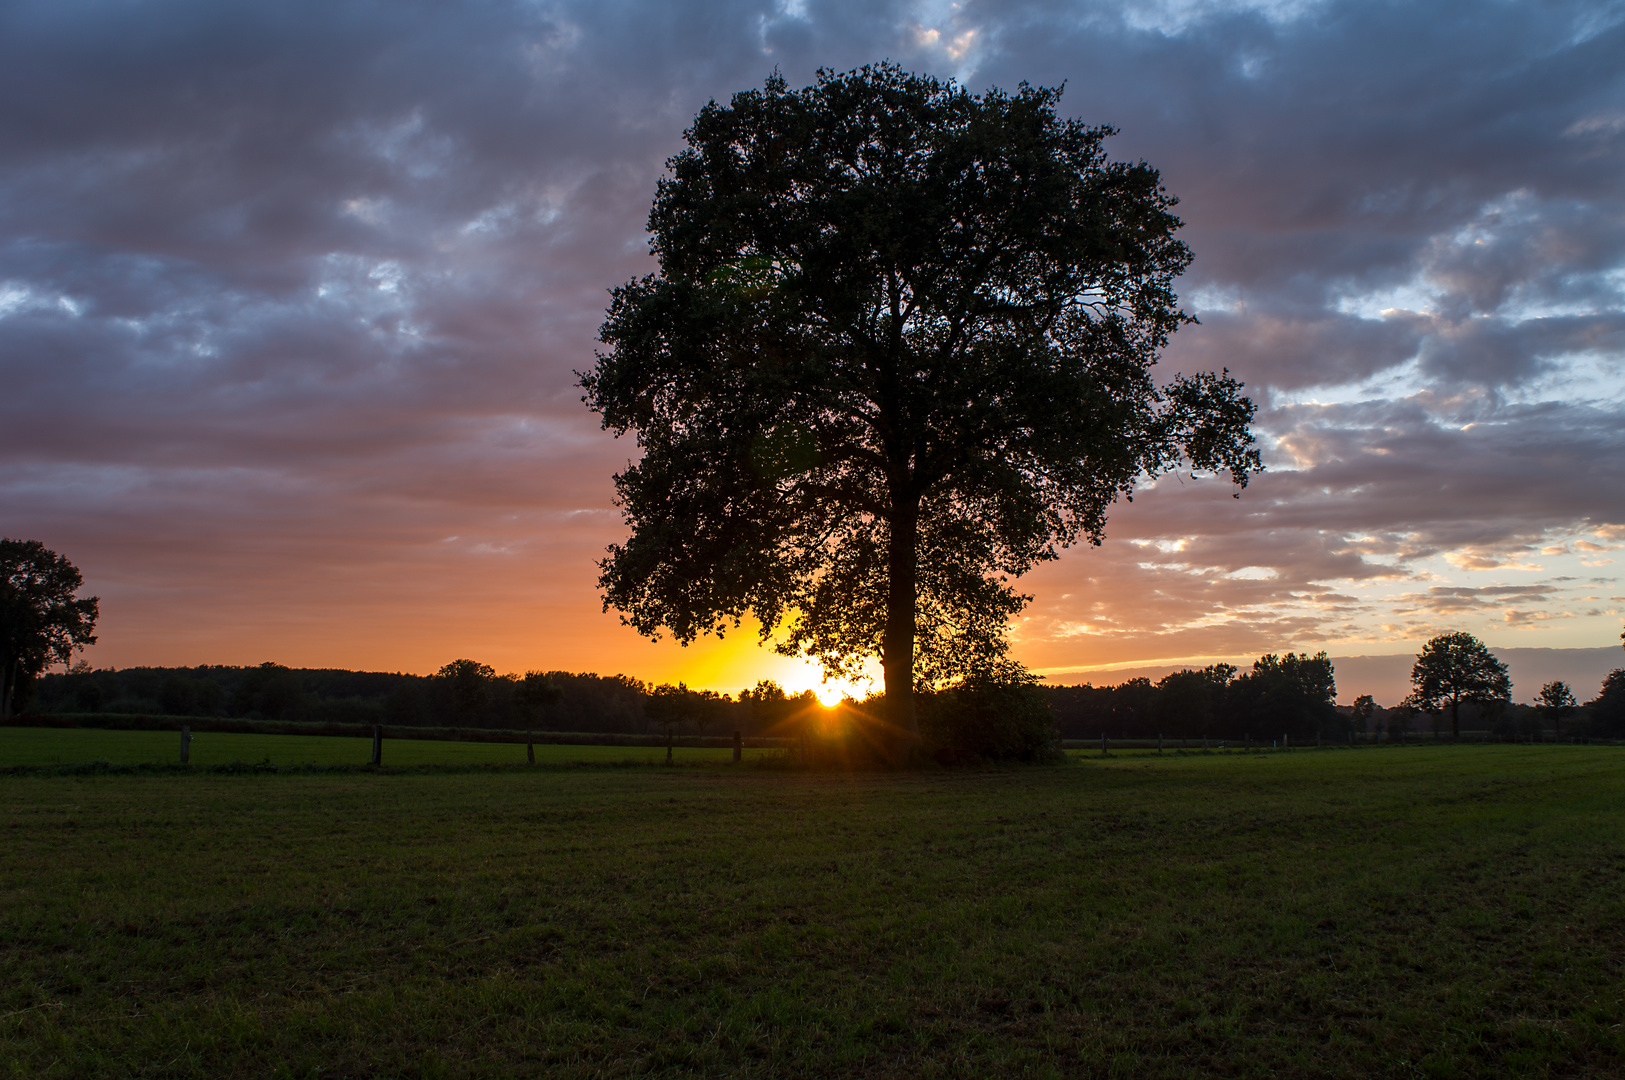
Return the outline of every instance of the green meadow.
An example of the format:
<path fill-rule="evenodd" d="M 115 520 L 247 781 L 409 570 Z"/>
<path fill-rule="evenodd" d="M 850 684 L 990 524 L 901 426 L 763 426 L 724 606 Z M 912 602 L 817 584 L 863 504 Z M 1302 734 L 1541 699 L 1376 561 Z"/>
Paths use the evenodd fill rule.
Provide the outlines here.
<path fill-rule="evenodd" d="M 799 773 L 695 752 L 685 767 L 610 768 L 630 755 L 616 747 L 599 764 L 390 770 L 411 763 L 405 743 L 387 741 L 384 771 L 88 774 L 17 770 L 0 776 L 0 1075 L 24 1077 L 977 1076 L 1620 1076 L 1625 1064 L 1625 751 L 1581 746 L 1405 747 L 1247 754 L 1081 755 L 1058 767 L 845 775 Z M 168 733 L 6 732 L 1 765 L 68 760 L 169 761 Z M 316 761 L 321 750 L 249 735 L 217 752 L 199 735 L 193 760 Z M 520 755 L 524 747 L 448 744 L 490 754 Z M 364 740 L 330 752 L 365 761 Z M 545 748 L 584 762 L 583 747 Z"/>

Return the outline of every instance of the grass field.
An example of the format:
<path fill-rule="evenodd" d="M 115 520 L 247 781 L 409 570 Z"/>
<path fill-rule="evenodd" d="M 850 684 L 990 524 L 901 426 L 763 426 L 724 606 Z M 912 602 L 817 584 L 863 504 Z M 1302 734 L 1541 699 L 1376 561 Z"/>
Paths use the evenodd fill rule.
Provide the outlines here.
<path fill-rule="evenodd" d="M 746 767 L 514 769 L 488 773 L 0 777 L 0 1076 L 595 1076 L 725 1074 L 772 1076 L 1625 1076 L 1625 753 L 1608 747 L 1482 746 L 1081 759 L 1053 768 L 851 776 L 807 775 Z"/>
<path fill-rule="evenodd" d="M 180 733 L 171 731 L 117 731 L 90 729 L 0 728 L 0 766 L 69 764 L 100 760 L 118 764 L 179 763 Z M 190 761 L 199 766 L 268 762 L 279 766 L 365 764 L 370 761 L 371 739 L 327 736 L 270 735 L 200 732 L 192 737 Z M 527 747 L 521 743 L 467 742 L 385 738 L 383 749 L 386 766 L 525 764 Z M 664 747 L 585 746 L 536 744 L 537 764 L 664 763 Z M 676 747 L 673 758 L 680 764 L 731 762 L 732 748 L 711 749 Z M 748 759 L 764 752 L 747 748 L 743 753 Z"/>

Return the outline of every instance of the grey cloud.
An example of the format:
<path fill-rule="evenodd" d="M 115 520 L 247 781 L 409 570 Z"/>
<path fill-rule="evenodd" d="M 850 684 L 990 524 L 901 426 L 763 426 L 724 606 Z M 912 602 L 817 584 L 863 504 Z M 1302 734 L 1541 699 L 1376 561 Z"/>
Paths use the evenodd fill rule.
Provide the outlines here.
<path fill-rule="evenodd" d="M 1200 312 L 1201 324 L 1181 330 L 1164 361 L 1182 370 L 1213 370 L 1228 367 L 1267 387 L 1285 389 L 1356 382 L 1410 361 L 1422 347 L 1426 327 L 1415 319 L 1369 319 L 1322 310 L 1265 312 Z"/>
<path fill-rule="evenodd" d="M 1560 378 L 1579 354 L 1620 361 L 1625 152 L 1620 20 L 1576 33 L 1596 5 L 1320 4 L 1286 20 L 1221 5 L 1177 26 L 1143 29 L 1103 5 L 968 2 L 932 45 L 916 32 L 930 10 L 907 5 L 808 0 L 798 16 L 767 0 L 699 4 L 15 3 L 0 11 L 0 526 L 87 552 L 122 580 L 158 582 L 197 566 L 201 591 L 268 574 L 278 555 L 352 574 L 372 563 L 444 565 L 443 537 L 478 535 L 482 551 L 547 549 L 533 572 L 571 574 L 591 607 L 591 558 L 618 534 L 607 478 L 632 450 L 601 435 L 577 401 L 571 371 L 588 366 L 607 288 L 652 268 L 641 231 L 655 180 L 696 109 L 781 69 L 791 82 L 887 57 L 942 76 L 974 64 L 971 85 L 1067 82 L 1066 110 L 1123 128 L 1111 151 L 1162 167 L 1197 258 L 1184 291 L 1213 301 L 1168 350 L 1169 369 L 1232 368 L 1257 392 L 1277 464 L 1236 503 L 1220 485 L 1159 484 L 1119 515 L 1112 536 L 1189 539 L 1180 553 L 1109 544 L 1041 571 L 1025 645 L 1097 616 L 1121 648 L 1264 649 L 1330 636 L 1360 603 L 1327 583 L 1387 581 L 1427 554 L 1469 548 L 1488 561 L 1529 546 L 1557 525 L 1625 522 L 1618 407 L 1572 400 L 1510 405 L 1507 388 Z M 1296 390 L 1377 380 L 1415 359 L 1431 390 L 1352 405 L 1272 407 Z M 1370 318 L 1345 301 L 1414 285 L 1437 309 Z M 1044 590 L 1088 577 L 1099 611 Z M 1192 607 L 1235 614 L 1227 628 L 1191 624 Z M 1321 606 L 1315 616 L 1269 611 L 1281 598 Z M 940 42 L 976 29 L 970 52 L 953 57 Z M 1227 576 L 1267 566 L 1270 578 Z"/>
<path fill-rule="evenodd" d="M 1625 310 L 1589 316 L 1565 316 L 1513 320 L 1489 316 L 1455 321 L 1439 320 L 1424 341 L 1420 354 L 1424 371 L 1444 377 L 1447 383 L 1480 383 L 1496 386 L 1513 386 L 1555 369 L 1564 358 L 1583 353 L 1599 353 L 1617 357 L 1625 354 Z"/>
<path fill-rule="evenodd" d="M 1520 603 L 1543 603 L 1559 596 L 1559 589 L 1552 584 L 1518 586 L 1458 587 L 1434 586 L 1421 593 L 1404 594 L 1396 599 L 1398 611 L 1423 611 L 1433 615 L 1445 616 L 1485 610 L 1498 611 L 1507 610 L 1509 605 Z"/>

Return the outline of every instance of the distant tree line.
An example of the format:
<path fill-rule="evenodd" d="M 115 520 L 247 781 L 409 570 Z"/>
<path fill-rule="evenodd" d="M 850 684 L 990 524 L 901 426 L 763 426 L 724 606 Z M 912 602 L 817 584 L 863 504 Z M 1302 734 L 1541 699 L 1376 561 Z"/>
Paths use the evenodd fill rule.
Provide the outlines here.
<path fill-rule="evenodd" d="M 42 714 L 114 713 L 388 725 L 638 733 L 654 731 L 644 714 L 645 683 L 626 676 L 555 671 L 499 676 L 491 667 L 471 660 L 456 660 L 431 675 L 323 669 L 299 669 L 268 662 L 257 666 L 144 667 L 92 670 L 81 664 L 68 672 L 44 675 L 35 681 L 29 711 Z"/>
<path fill-rule="evenodd" d="M 790 695 L 769 679 L 735 697 L 679 684 L 648 684 L 629 676 L 555 671 L 503 675 L 477 661 L 459 658 L 430 675 L 289 667 L 269 662 L 254 666 L 144 667 L 93 670 L 81 663 L 67 672 L 44 675 L 31 684 L 27 711 L 42 715 L 115 714 L 347 724 L 686 736 L 728 734 L 737 729 L 747 735 L 797 735 L 819 706 L 811 691 Z"/>
<path fill-rule="evenodd" d="M 1412 672 L 1413 693 L 1389 708 L 1378 705 L 1370 695 L 1359 695 L 1350 707 L 1337 707 L 1334 669 L 1326 653 L 1260 657 L 1246 673 L 1228 664 L 1176 671 L 1155 682 L 1139 677 L 1113 686 L 1063 685 L 1042 687 L 1064 739 L 1132 738 L 1289 739 L 1294 742 L 1346 740 L 1350 734 L 1399 738 L 1407 733 L 1458 734 L 1462 729 L 1516 737 L 1555 732 L 1561 737 L 1625 738 L 1625 668 L 1608 673 L 1596 697 L 1581 705 L 1567 683 L 1547 682 L 1531 704 L 1511 701 L 1511 683 L 1504 666 L 1472 635 L 1455 633 L 1437 636 L 1425 645 Z"/>
<path fill-rule="evenodd" d="M 1318 733 L 1322 739 L 1346 739 L 1351 729 L 1351 716 L 1336 707 L 1334 670 L 1327 654 L 1264 655 L 1246 673 L 1227 663 L 1177 671 L 1155 682 L 1139 677 L 1114 686 L 1077 685 L 1044 687 L 1064 739 L 1121 738 L 1240 738 L 1249 734 L 1256 739 L 1287 737 L 1294 741 L 1314 741 Z"/>
<path fill-rule="evenodd" d="M 1044 685 L 1028 679 L 1018 690 L 969 685 L 922 697 L 922 720 L 932 738 L 972 758 L 1032 757 L 1051 739 L 1137 738 L 1290 740 L 1298 744 L 1346 740 L 1351 733 L 1397 738 L 1407 733 L 1447 734 L 1462 729 L 1515 737 L 1555 731 L 1561 736 L 1625 738 L 1625 668 L 1610 672 L 1596 697 L 1582 705 L 1566 683 L 1548 682 L 1531 704 L 1512 702 L 1504 670 L 1475 642 L 1439 638 L 1419 655 L 1412 696 L 1386 709 L 1364 694 L 1350 707 L 1337 707 L 1334 667 L 1325 652 L 1261 656 L 1246 672 L 1226 663 L 1176 671 L 1154 682 L 1140 677 L 1115 685 Z M 795 738 L 829 720 L 809 690 L 793 696 L 767 679 L 735 698 L 678 684 L 653 685 L 625 676 L 557 671 L 504 675 L 474 660 L 458 659 L 431 675 L 285 667 L 278 664 L 93 670 L 81 663 L 66 672 L 41 675 L 26 686 L 22 709 L 37 714 L 135 714 L 302 722 L 667 735 L 773 735 Z"/>

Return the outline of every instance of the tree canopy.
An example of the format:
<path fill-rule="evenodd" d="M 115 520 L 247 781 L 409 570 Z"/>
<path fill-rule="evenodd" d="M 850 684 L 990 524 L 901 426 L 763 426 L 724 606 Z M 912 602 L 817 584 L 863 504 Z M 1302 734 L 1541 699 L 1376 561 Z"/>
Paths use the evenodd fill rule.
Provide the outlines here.
<path fill-rule="evenodd" d="M 1230 707 L 1254 723 L 1265 725 L 1267 733 L 1279 732 L 1287 737 L 1302 740 L 1321 735 L 1340 735 L 1346 733 L 1348 721 L 1335 710 L 1336 687 L 1334 667 L 1323 650 L 1315 655 L 1291 653 L 1281 656 L 1267 654 L 1256 660 L 1251 671 L 1243 674 L 1232 683 L 1229 691 Z"/>
<path fill-rule="evenodd" d="M 83 583 L 82 574 L 67 558 L 47 549 L 40 541 L 0 539 L 0 720 L 6 719 L 19 697 L 17 690 L 45 670 L 50 663 L 68 663 L 75 651 L 95 642 L 94 628 L 98 615 L 98 597 L 79 598 L 75 595 Z"/>
<path fill-rule="evenodd" d="M 1554 731 L 1559 729 L 1562 720 L 1577 708 L 1578 703 L 1570 687 L 1564 681 L 1556 680 L 1544 684 L 1534 703 L 1544 718 L 1551 721 Z"/>
<path fill-rule="evenodd" d="M 516 679 L 512 692 L 513 702 L 527 726 L 535 724 L 547 707 L 556 704 L 563 696 L 563 690 L 546 672 L 531 669 L 520 679 Z"/>
<path fill-rule="evenodd" d="M 1004 663 L 1006 622 L 1028 601 L 1009 582 L 1080 539 L 1101 543 L 1110 506 L 1145 479 L 1179 467 L 1226 472 L 1238 486 L 1261 467 L 1249 429 L 1254 407 L 1226 371 L 1153 382 L 1156 355 L 1183 321 L 1172 284 L 1191 260 L 1155 168 L 1108 160 L 1102 143 L 1114 131 L 1057 116 L 1060 90 L 1030 86 L 978 94 L 883 64 L 842 74 L 821 72 L 815 85 L 791 91 L 781 77 L 700 111 L 656 196 L 648 224 L 660 272 L 615 288 L 600 338 L 609 349 L 581 379 L 585 401 L 617 435 L 635 431 L 642 457 L 614 478 L 631 536 L 601 562 L 604 601 L 646 635 L 665 629 L 684 642 L 755 619 L 782 652 L 814 656 L 829 674 L 854 675 L 871 656 L 881 659 L 888 711 L 902 733 L 917 739 L 912 693 Z"/>
<path fill-rule="evenodd" d="M 1436 713 L 1446 704 L 1450 706 L 1453 736 L 1459 736 L 1459 706 L 1464 701 L 1480 705 L 1509 702 L 1511 697 L 1511 681 L 1505 664 L 1498 660 L 1480 640 L 1464 631 L 1434 637 L 1425 644 L 1412 670 L 1413 700 L 1415 706 Z"/>

